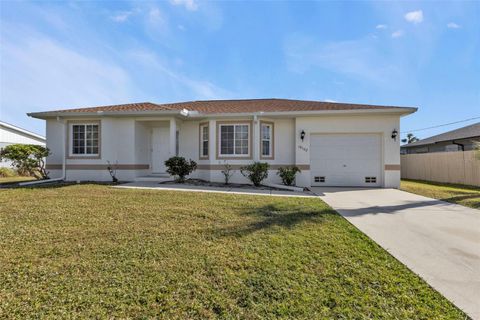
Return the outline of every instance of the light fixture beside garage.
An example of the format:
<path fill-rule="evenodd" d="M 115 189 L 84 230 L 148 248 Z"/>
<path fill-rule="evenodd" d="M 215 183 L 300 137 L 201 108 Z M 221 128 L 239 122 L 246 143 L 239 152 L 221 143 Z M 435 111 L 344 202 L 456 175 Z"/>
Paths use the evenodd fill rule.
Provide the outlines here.
<path fill-rule="evenodd" d="M 306 134 L 304 130 L 302 130 L 300 134 L 300 137 L 303 143 L 305 136 L 305 134 Z"/>
<path fill-rule="evenodd" d="M 396 139 L 398 135 L 398 133 L 396 129 L 395 129 L 392 131 L 391 138 L 396 141 Z"/>

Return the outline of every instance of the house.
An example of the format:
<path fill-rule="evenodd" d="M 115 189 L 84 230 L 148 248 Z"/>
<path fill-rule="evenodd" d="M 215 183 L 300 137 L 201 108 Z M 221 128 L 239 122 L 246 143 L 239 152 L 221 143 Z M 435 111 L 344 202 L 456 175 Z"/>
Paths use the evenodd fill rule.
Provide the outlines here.
<path fill-rule="evenodd" d="M 239 172 L 239 168 L 254 161 L 262 161 L 270 163 L 269 182 L 278 184 L 281 180 L 276 173 L 279 167 L 297 165 L 302 171 L 297 175 L 296 184 L 303 187 L 318 186 L 351 186 L 398 187 L 400 182 L 400 149 L 398 134 L 401 117 L 416 112 L 415 108 L 279 99 L 250 99 L 246 100 L 218 100 L 157 104 L 149 102 L 42 112 L 28 113 L 32 117 L 46 120 L 47 146 L 52 153 L 47 160 L 47 166 L 52 178 L 64 178 L 68 180 L 110 180 L 106 161 L 116 164 L 118 178 L 125 181 L 140 180 L 146 177 L 162 177 L 166 169 L 163 161 L 176 154 L 197 161 L 198 167 L 191 177 L 214 181 L 225 181 L 221 172 L 227 162 L 236 170 L 231 182 L 248 182 Z"/>
<path fill-rule="evenodd" d="M 424 139 L 402 146 L 401 149 L 402 154 L 429 153 L 436 152 L 465 151 L 474 150 L 480 142 L 480 122 L 474 124 L 450 131 Z"/>
<path fill-rule="evenodd" d="M 46 141 L 45 137 L 42 136 L 21 128 L 5 122 L 0 121 L 0 149 L 8 145 L 15 144 L 26 144 L 45 145 Z M 10 167 L 11 163 L 8 161 L 0 161 L 0 167 Z"/>

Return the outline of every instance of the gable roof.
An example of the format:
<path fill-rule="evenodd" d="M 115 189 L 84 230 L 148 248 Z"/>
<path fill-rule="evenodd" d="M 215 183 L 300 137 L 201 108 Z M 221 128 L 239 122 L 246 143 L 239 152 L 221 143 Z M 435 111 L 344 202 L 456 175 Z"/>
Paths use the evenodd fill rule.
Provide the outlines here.
<path fill-rule="evenodd" d="M 467 138 L 480 137 L 480 122 L 474 124 L 457 129 L 440 134 L 405 145 L 401 146 L 406 148 L 425 145 L 430 144 L 446 141 L 458 140 Z"/>
<path fill-rule="evenodd" d="M 176 112 L 178 113 L 183 110 L 193 111 L 201 114 L 219 114 L 242 113 L 271 112 L 297 112 L 320 111 L 337 111 L 360 110 L 382 110 L 393 109 L 410 113 L 416 111 L 416 108 L 359 104 L 329 102 L 300 100 L 282 99 L 244 99 L 242 100 L 215 100 L 195 101 L 172 103 L 159 104 L 148 102 L 103 106 L 79 108 L 33 113 L 29 113 L 30 116 L 37 117 L 42 117 L 68 113 L 72 114 L 93 113 L 101 113 L 106 112 L 110 113 L 135 112 Z"/>
<path fill-rule="evenodd" d="M 29 137 L 35 140 L 40 140 L 38 141 L 46 143 L 46 139 L 45 137 L 32 132 L 14 125 L 7 123 L 3 121 L 0 121 L 0 127 L 3 127 L 18 134 Z M 0 142 L 4 142 L 2 141 L 0 141 Z"/>

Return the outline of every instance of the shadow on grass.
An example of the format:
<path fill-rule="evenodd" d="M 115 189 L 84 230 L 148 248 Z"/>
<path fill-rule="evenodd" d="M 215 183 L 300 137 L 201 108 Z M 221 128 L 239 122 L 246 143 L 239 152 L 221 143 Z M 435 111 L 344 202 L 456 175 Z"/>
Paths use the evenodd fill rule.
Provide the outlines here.
<path fill-rule="evenodd" d="M 259 231 L 271 229 L 277 227 L 291 229 L 300 224 L 305 222 L 312 223 L 323 223 L 328 215 L 337 215 L 335 210 L 327 208 L 321 208 L 317 209 L 311 208 L 293 208 L 287 209 L 281 208 L 275 205 L 268 205 L 256 209 L 243 212 L 241 215 L 254 216 L 256 221 L 214 230 L 214 233 L 218 236 L 228 237 L 232 236 L 237 237 L 242 237 Z"/>
<path fill-rule="evenodd" d="M 457 196 L 450 197 L 439 199 L 450 203 L 460 204 L 458 203 L 465 200 L 475 200 L 468 206 L 478 209 L 480 209 L 480 194 L 476 193 L 468 193 L 470 194 L 465 194 Z"/>

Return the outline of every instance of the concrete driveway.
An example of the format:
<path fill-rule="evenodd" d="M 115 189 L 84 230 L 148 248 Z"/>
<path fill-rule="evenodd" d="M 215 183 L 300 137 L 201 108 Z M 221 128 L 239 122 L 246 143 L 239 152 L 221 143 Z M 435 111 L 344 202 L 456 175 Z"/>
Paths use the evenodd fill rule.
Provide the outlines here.
<path fill-rule="evenodd" d="M 424 197 L 394 189 L 384 189 L 312 188 L 315 193 L 359 229 L 425 280 L 434 288 L 474 319 L 480 319 L 480 210 L 472 209 Z"/>

